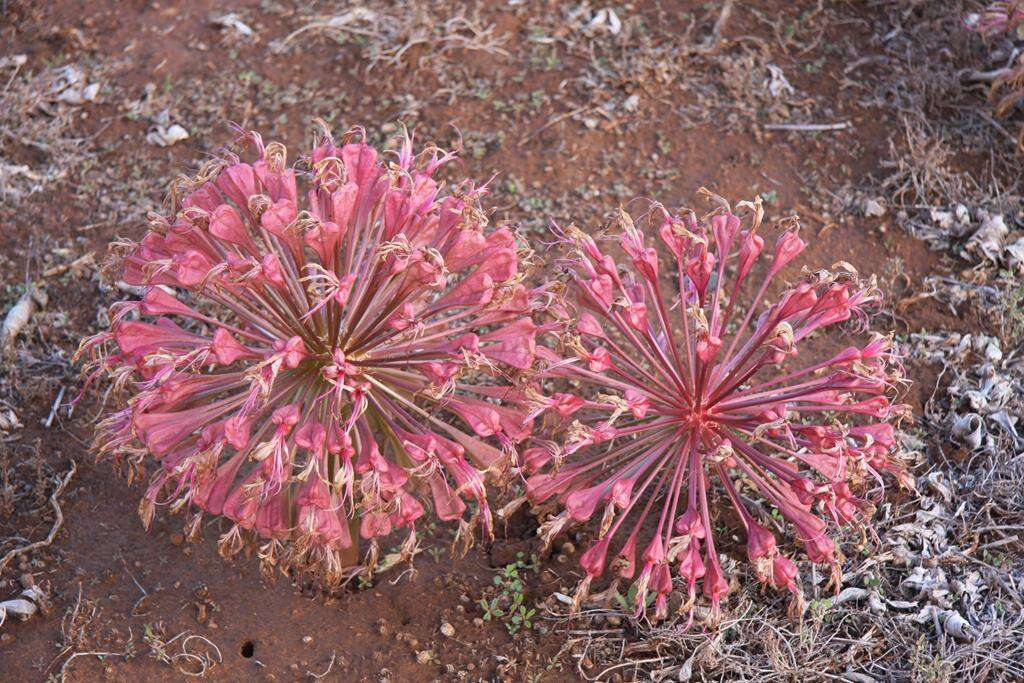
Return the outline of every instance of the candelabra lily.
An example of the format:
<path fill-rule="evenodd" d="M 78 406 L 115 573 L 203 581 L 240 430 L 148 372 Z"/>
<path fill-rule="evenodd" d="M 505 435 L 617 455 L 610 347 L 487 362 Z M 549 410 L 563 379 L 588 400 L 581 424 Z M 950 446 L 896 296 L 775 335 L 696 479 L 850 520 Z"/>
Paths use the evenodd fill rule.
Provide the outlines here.
<path fill-rule="evenodd" d="M 284 146 L 244 133 L 257 158 L 250 164 L 230 155 L 207 164 L 196 178 L 175 187 L 171 216 L 150 214 L 150 229 L 140 243 L 120 243 L 124 282 L 142 288 L 141 300 L 121 302 L 111 308 L 109 329 L 83 342 L 80 352 L 130 396 L 126 406 L 100 422 L 96 448 L 141 466 L 151 455 L 156 468 L 139 508 L 147 527 L 158 505 L 195 512 L 187 528 L 196 531 L 204 511 L 234 522 L 220 540 L 223 553 L 236 553 L 249 538 L 261 537 L 264 565 L 309 570 L 330 587 L 374 566 L 379 556 L 379 540 L 399 529 L 409 529 L 399 555 L 411 556 L 415 549 L 415 524 L 429 510 L 441 520 L 458 520 L 463 535 L 475 517 L 489 534 L 491 518 L 484 487 L 485 477 L 506 472 L 515 445 L 531 428 L 510 381 L 533 364 L 536 328 L 531 317 L 541 293 L 524 287 L 521 266 L 526 255 L 509 227 L 490 228 L 480 201 L 486 190 L 466 181 L 447 190 L 435 175 L 454 156 L 431 146 L 415 156 L 407 135 L 387 162 L 353 130 L 337 145 L 327 133 L 301 162 L 289 167 Z"/>
<path fill-rule="evenodd" d="M 739 204 L 744 220 L 717 196 L 722 207 L 700 220 L 692 212 L 675 217 L 656 204 L 647 215 L 665 245 L 671 266 L 663 268 L 655 249 L 627 212 L 617 214 L 618 244 L 626 258 L 622 265 L 594 238 L 573 227 L 555 232 L 569 252 L 564 261 L 567 295 L 561 313 L 563 354 L 539 350 L 549 363 L 546 376 L 567 382 L 572 392 L 533 397 L 537 412 L 546 411 L 567 435 L 556 448 L 549 443 L 524 452 L 528 494 L 536 503 L 558 505 L 540 532 L 548 539 L 573 524 L 599 518 L 595 541 L 580 557 L 585 576 L 577 593 L 577 604 L 586 596 L 592 581 L 606 573 L 634 584 L 638 611 L 653 603 L 655 617 L 666 617 L 669 597 L 676 585 L 687 587 L 680 609 L 692 613 L 699 583 L 715 617 L 731 583 L 723 571 L 716 528 L 737 524 L 746 537 L 746 554 L 758 579 L 799 596 L 798 569 L 777 536 L 788 529 L 812 562 L 837 566 L 837 548 L 829 527 L 863 524 L 870 514 L 870 503 L 856 495 L 857 485 L 889 473 L 905 484 L 912 484 L 894 455 L 894 422 L 908 410 L 889 398 L 904 380 L 890 338 L 868 334 L 864 343 L 802 357 L 797 350 L 816 331 L 853 319 L 864 322 L 863 311 L 879 298 L 873 281 L 862 282 L 850 266 L 804 273 L 795 284 L 783 285 L 781 273 L 805 247 L 794 221 L 787 222 L 765 258 L 761 202 Z"/>

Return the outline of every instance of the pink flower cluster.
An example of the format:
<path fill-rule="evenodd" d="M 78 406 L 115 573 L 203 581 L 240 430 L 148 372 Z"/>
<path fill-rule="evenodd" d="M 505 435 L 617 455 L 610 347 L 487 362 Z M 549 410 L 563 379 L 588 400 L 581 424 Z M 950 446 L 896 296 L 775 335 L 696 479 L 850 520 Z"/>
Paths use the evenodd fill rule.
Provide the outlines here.
<path fill-rule="evenodd" d="M 780 532 L 795 536 L 812 562 L 838 566 L 832 527 L 863 524 L 872 509 L 854 490 L 887 472 L 912 484 L 896 459 L 894 424 L 907 410 L 889 397 L 904 379 L 890 339 L 877 335 L 839 352 L 798 352 L 812 333 L 862 316 L 879 294 L 844 263 L 783 284 L 780 275 L 805 247 L 791 221 L 766 251 L 760 202 L 742 204 L 744 220 L 726 204 L 705 218 L 672 215 L 656 204 L 647 215 L 671 259 L 668 269 L 629 214 L 619 211 L 617 244 L 608 248 L 575 227 L 555 232 L 569 253 L 561 263 L 568 282 L 525 286 L 524 251 L 508 227 L 491 228 L 480 202 L 485 190 L 467 182 L 445 189 L 435 176 L 453 156 L 431 146 L 415 156 L 406 136 L 387 162 L 353 130 L 337 145 L 328 133 L 296 165 L 287 164 L 285 147 L 243 134 L 256 153 L 252 164 L 226 154 L 174 191 L 170 216 L 154 215 L 141 243 L 120 243 L 124 281 L 142 291 L 141 299 L 114 304 L 108 330 L 83 341 L 79 354 L 130 398 L 98 426 L 96 447 L 140 468 L 149 457 L 157 464 L 139 509 L 147 526 L 158 506 L 193 511 L 187 529 L 196 533 L 204 512 L 233 522 L 220 545 L 227 555 L 258 539 L 263 566 L 310 572 L 328 588 L 378 566 L 381 538 L 409 530 L 398 557 L 416 553 L 415 525 L 426 515 L 458 523 L 463 538 L 474 520 L 491 534 L 485 480 L 521 472 L 531 501 L 556 513 L 541 528 L 546 540 L 573 524 L 595 520 L 596 540 L 580 559 L 585 573 L 578 599 L 604 574 L 635 584 L 638 611 L 653 603 L 655 616 L 665 616 L 676 585 L 687 587 L 683 610 L 693 607 L 699 583 L 715 615 L 729 587 L 714 529 L 733 520 L 744 530 L 747 555 L 759 580 L 799 595 L 797 566 L 778 543 Z M 533 424 L 542 414 L 548 433 L 535 438 Z M 554 349 L 536 341 L 554 331 Z"/>
<path fill-rule="evenodd" d="M 1024 98 L 1024 55 L 1019 54 L 1019 50 L 1014 50 L 1016 57 L 1004 66 L 989 72 L 977 72 L 976 78 L 990 82 L 989 99 L 995 106 L 996 116 L 1004 117 L 1011 113 Z M 1024 0 L 1009 0 L 990 3 L 980 14 L 971 15 L 967 21 L 967 26 L 987 39 L 1008 34 L 1011 40 L 1024 40 Z M 1024 151 L 1024 127 L 1019 133 L 1018 146 Z"/>
<path fill-rule="evenodd" d="M 794 227 L 783 230 L 769 250 L 761 233 L 761 203 L 740 205 L 751 215 L 746 225 L 722 200 L 723 208 L 699 221 L 693 213 L 674 217 L 656 205 L 648 215 L 671 259 L 665 269 L 643 232 L 624 211 L 618 215 L 620 263 L 592 237 L 573 227 L 558 234 L 571 253 L 564 261 L 568 292 L 561 314 L 563 354 L 542 349 L 549 375 L 574 389 L 543 398 L 544 407 L 556 417 L 555 430 L 568 433 L 559 447 L 533 447 L 524 454 L 529 496 L 536 502 L 555 501 L 560 511 L 541 530 L 549 538 L 573 524 L 596 520 L 596 540 L 580 559 L 586 575 L 576 599 L 585 597 L 592 581 L 606 574 L 634 584 L 640 612 L 652 599 L 656 617 L 665 617 L 674 587 L 685 586 L 688 596 L 680 610 L 690 611 L 700 584 L 715 616 L 731 582 L 723 570 L 715 529 L 733 520 L 745 531 L 747 555 L 759 580 L 799 595 L 797 566 L 778 543 L 778 534 L 788 529 L 812 562 L 837 566 L 837 549 L 829 527 L 861 524 L 869 517 L 871 505 L 856 495 L 851 484 L 889 472 L 905 484 L 913 484 L 894 457 L 894 420 L 908 409 L 892 403 L 888 395 L 904 380 L 890 339 L 877 335 L 837 353 L 798 354 L 802 343 L 815 332 L 857 317 L 878 298 L 874 284 L 861 282 L 849 266 L 806 273 L 793 285 L 782 285 L 779 275 L 806 246 Z"/>
<path fill-rule="evenodd" d="M 510 453 L 532 430 L 508 381 L 533 365 L 537 330 L 531 318 L 541 294 L 524 286 L 515 234 L 508 227 L 490 228 L 479 201 L 485 190 L 467 182 L 445 190 L 435 175 L 454 156 L 432 147 L 415 156 L 407 136 L 389 162 L 352 132 L 338 145 L 327 134 L 298 165 L 288 166 L 285 148 L 246 134 L 258 157 L 250 164 L 232 157 L 209 164 L 187 188 L 169 216 L 151 215 L 151 227 L 139 244 L 123 244 L 123 280 L 144 289 L 142 299 L 114 305 L 109 330 L 84 341 L 80 351 L 131 395 L 126 407 L 103 420 L 97 433 L 97 448 L 139 463 L 149 453 L 159 464 L 139 509 L 147 526 L 157 505 L 200 511 L 189 524 L 195 530 L 204 511 L 233 521 L 221 544 L 223 552 L 237 552 L 246 536 L 264 539 L 260 553 L 266 564 L 313 571 L 326 585 L 336 585 L 378 560 L 378 540 L 398 529 L 410 530 L 401 554 L 411 556 L 416 544 L 414 528 L 428 507 L 441 520 L 461 520 L 460 534 L 475 517 L 489 534 L 491 518 L 484 487 L 485 476 L 506 471 Z M 361 563 L 360 540 L 370 546 Z"/>

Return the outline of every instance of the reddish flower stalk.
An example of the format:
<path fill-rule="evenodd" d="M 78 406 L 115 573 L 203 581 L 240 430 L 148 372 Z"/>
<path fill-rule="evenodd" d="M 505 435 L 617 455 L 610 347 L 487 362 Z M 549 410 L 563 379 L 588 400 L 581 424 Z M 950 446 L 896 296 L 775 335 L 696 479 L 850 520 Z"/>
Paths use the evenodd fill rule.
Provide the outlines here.
<path fill-rule="evenodd" d="M 987 99 L 995 105 L 995 114 L 999 117 L 1004 117 L 1011 113 L 1024 98 L 1024 58 L 1015 51 L 1016 59 L 1001 68 L 986 72 L 974 72 L 971 78 L 991 82 Z M 1012 40 L 1024 40 L 1024 0 L 1011 0 L 990 3 L 980 14 L 973 14 L 968 17 L 966 23 L 969 28 L 987 39 L 1008 34 Z M 1018 146 L 1024 151 L 1024 127 L 1018 136 Z"/>
<path fill-rule="evenodd" d="M 1009 32 L 1018 34 L 1024 27 L 1024 3 L 1020 0 L 994 1 L 986 7 L 981 13 L 970 15 L 967 20 L 968 27 L 987 38 Z"/>
<path fill-rule="evenodd" d="M 188 527 L 197 531 L 202 512 L 228 517 L 235 525 L 221 539 L 222 552 L 237 552 L 246 536 L 261 536 L 264 563 L 313 571 L 329 587 L 376 565 L 379 539 L 400 528 L 410 529 L 401 554 L 410 558 L 416 545 L 414 525 L 430 506 L 441 520 L 460 520 L 460 536 L 468 529 L 467 506 L 489 534 L 491 517 L 484 490 L 484 476 L 506 471 L 514 445 L 530 432 L 515 390 L 499 381 L 532 366 L 536 329 L 531 319 L 538 294 L 522 286 L 521 257 L 510 228 L 489 229 L 479 201 L 485 190 L 466 182 L 445 193 L 434 175 L 453 155 L 431 147 L 415 157 L 407 137 L 388 164 L 353 131 L 337 146 L 328 133 L 299 165 L 287 166 L 284 146 L 246 134 L 260 156 L 252 165 L 231 157 L 208 164 L 167 217 L 151 215 L 151 228 L 139 244 L 124 243 L 124 281 L 145 288 L 143 299 L 112 306 L 110 329 L 83 342 L 81 351 L 132 395 L 126 407 L 102 421 L 95 440 L 99 452 L 126 456 L 137 466 L 149 453 L 159 465 L 139 508 L 147 526 L 157 505 L 197 510 Z M 370 546 L 360 567 L 360 538 Z"/>
<path fill-rule="evenodd" d="M 537 502 L 555 500 L 564 508 L 541 529 L 547 540 L 571 524 L 599 517 L 598 540 L 580 558 L 586 575 L 576 596 L 579 605 L 592 581 L 606 572 L 636 585 L 637 611 L 643 611 L 652 592 L 656 617 L 665 617 L 674 584 L 686 586 L 688 597 L 680 610 L 691 609 L 699 582 L 715 616 L 730 587 L 720 563 L 714 528 L 725 520 L 720 503 L 727 499 L 746 535 L 746 553 L 759 580 L 799 594 L 796 566 L 778 546 L 776 532 L 787 526 L 813 562 L 837 566 L 837 549 L 828 533 L 830 525 L 860 525 L 870 516 L 870 504 L 853 493 L 851 484 L 889 471 L 905 484 L 913 484 L 892 455 L 895 419 L 908 410 L 886 396 L 904 379 L 890 339 L 875 334 L 868 343 L 798 364 L 798 347 L 812 332 L 856 317 L 879 297 L 873 282 L 861 283 L 849 266 L 806 274 L 794 285 L 784 287 L 773 305 L 764 305 L 781 272 L 805 247 L 794 225 L 782 233 L 764 260 L 760 202 L 740 205 L 752 214 L 746 229 L 720 198 L 724 208 L 704 219 L 672 216 L 656 205 L 650 215 L 675 263 L 663 270 L 655 251 L 627 213 L 618 214 L 619 243 L 630 264 L 622 267 L 589 236 L 574 228 L 558 234 L 572 251 L 565 264 L 569 279 L 563 338 L 568 361 L 548 352 L 548 376 L 568 379 L 579 391 L 538 400 L 564 423 L 573 420 L 562 449 L 533 448 L 524 455 L 529 495 Z M 778 514 L 776 519 L 760 518 L 769 509 Z"/>

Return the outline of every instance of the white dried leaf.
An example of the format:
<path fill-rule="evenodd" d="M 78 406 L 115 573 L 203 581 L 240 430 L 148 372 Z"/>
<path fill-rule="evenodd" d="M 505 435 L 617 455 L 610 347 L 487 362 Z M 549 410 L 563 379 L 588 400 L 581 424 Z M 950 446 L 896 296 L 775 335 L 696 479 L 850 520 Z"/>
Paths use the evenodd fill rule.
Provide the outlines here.
<path fill-rule="evenodd" d="M 27 56 L 24 54 L 9 55 L 11 56 L 0 57 L 0 68 L 5 68 L 12 67 L 19 68 L 27 63 Z"/>
<path fill-rule="evenodd" d="M 930 209 L 930 219 L 940 230 L 949 235 L 958 236 L 964 233 L 970 222 L 969 210 L 963 205 L 957 205 L 953 211 L 934 209 Z"/>
<path fill-rule="evenodd" d="M 943 631 L 955 638 L 963 640 L 971 640 L 974 636 L 974 628 L 959 612 L 950 609 L 942 610 L 932 605 L 923 608 L 913 619 L 920 624 L 933 623 L 937 620 Z"/>
<path fill-rule="evenodd" d="M 781 68 L 774 64 L 768 64 L 767 68 L 769 72 L 769 76 L 765 83 L 767 91 L 773 99 L 778 99 L 785 95 L 790 95 L 795 94 L 795 89 L 789 82 Z"/>
<path fill-rule="evenodd" d="M 185 128 L 178 124 L 171 124 L 169 127 L 158 126 L 148 133 L 146 137 L 146 141 L 156 146 L 163 147 L 172 146 L 178 142 L 189 138 L 189 134 Z"/>
<path fill-rule="evenodd" d="M 87 84 L 84 73 L 77 65 L 69 64 L 55 71 L 57 77 L 52 88 L 50 98 L 54 101 L 75 105 L 79 105 L 95 101 L 98 95 L 100 87 L 98 83 Z"/>
<path fill-rule="evenodd" d="M 0 351 L 6 351 L 29 321 L 38 308 L 45 307 L 48 302 L 48 298 L 45 292 L 32 284 L 27 287 L 25 292 L 8 312 L 0 329 Z"/>
<path fill-rule="evenodd" d="M 972 412 L 956 416 L 952 425 L 952 433 L 956 440 L 973 450 L 980 448 L 982 444 L 984 436 L 984 426 L 982 418 L 978 413 Z"/>
<path fill-rule="evenodd" d="M 964 393 L 972 410 L 981 413 L 987 413 L 989 410 L 988 398 L 984 392 L 977 390 L 969 390 Z"/>
<path fill-rule="evenodd" d="M 246 37 L 250 37 L 254 35 L 254 30 L 240 19 L 242 18 L 236 13 L 230 13 L 225 15 L 213 18 L 211 22 L 213 25 L 222 29 L 232 30 Z"/>
<path fill-rule="evenodd" d="M 0 412 L 0 432 L 6 434 L 22 428 L 23 426 L 17 415 L 13 410 L 9 408 Z"/>
<path fill-rule="evenodd" d="M 597 11 L 585 28 L 587 32 L 598 30 L 605 30 L 614 35 L 618 35 L 621 31 L 622 27 L 622 23 L 614 9 L 608 8 L 603 8 Z"/>
<path fill-rule="evenodd" d="M 1003 354 L 997 341 L 993 340 L 986 345 L 984 352 L 986 360 L 993 363 L 1001 361 L 1003 357 Z"/>
<path fill-rule="evenodd" d="M 876 218 L 884 216 L 886 213 L 886 208 L 881 198 L 867 198 L 864 203 L 863 212 L 866 217 Z"/>
<path fill-rule="evenodd" d="M 981 210 L 980 214 L 981 225 L 970 238 L 965 246 L 968 252 L 978 255 L 991 262 L 996 263 L 1000 260 L 1003 249 L 1003 243 L 1009 231 L 1002 214 L 993 215 Z"/>
<path fill-rule="evenodd" d="M 988 416 L 989 419 L 997 424 L 1008 434 L 1013 438 L 1015 447 L 1019 448 L 1024 440 L 1019 435 L 1016 429 L 1016 425 L 1018 417 L 1009 415 L 1006 410 L 1001 410 Z"/>
<path fill-rule="evenodd" d="M 976 571 L 972 571 L 962 580 L 958 580 L 954 581 L 954 587 L 955 593 L 959 596 L 966 596 L 971 603 L 978 598 L 983 590 L 987 590 L 987 586 L 982 579 L 980 572 Z"/>
<path fill-rule="evenodd" d="M 952 491 L 944 480 L 945 476 L 943 472 L 939 471 L 932 471 L 926 475 L 927 486 L 932 493 L 942 498 L 946 503 L 950 503 L 952 499 Z"/>
<path fill-rule="evenodd" d="M 921 566 L 915 566 L 912 571 L 901 583 L 901 588 L 914 590 L 920 593 L 929 592 L 933 594 L 938 593 L 948 592 L 948 583 L 944 571 L 939 567 L 926 568 Z"/>
<path fill-rule="evenodd" d="M 4 623 L 9 615 L 24 621 L 33 616 L 46 602 L 46 594 L 37 585 L 30 585 L 21 592 L 20 597 L 3 601 L 0 601 L 0 626 Z"/>
<path fill-rule="evenodd" d="M 838 605 L 850 601 L 857 602 L 868 598 L 870 593 L 867 589 L 855 587 L 849 587 L 842 590 L 838 595 L 831 599 L 831 605 Z"/>
<path fill-rule="evenodd" d="M 839 677 L 843 680 L 852 683 L 876 683 L 876 679 L 869 675 L 857 672 L 845 672 Z"/>
<path fill-rule="evenodd" d="M 1024 273 L 1024 237 L 1020 237 L 1012 244 L 1006 246 L 1004 252 L 1007 264 L 1009 268 L 1019 273 Z"/>
<path fill-rule="evenodd" d="M 955 638 L 966 640 L 971 640 L 974 636 L 974 630 L 970 623 L 961 615 L 957 612 L 953 610 L 945 610 L 939 614 L 940 622 L 947 633 Z"/>
<path fill-rule="evenodd" d="M 573 599 L 565 594 L 558 592 L 553 593 L 553 597 L 560 602 L 567 605 L 573 605 Z"/>
<path fill-rule="evenodd" d="M 35 614 L 38 610 L 37 606 L 32 602 L 28 600 L 20 598 L 16 598 L 0 602 L 0 623 L 6 620 L 6 616 L 13 616 L 22 620 L 26 620 Z"/>

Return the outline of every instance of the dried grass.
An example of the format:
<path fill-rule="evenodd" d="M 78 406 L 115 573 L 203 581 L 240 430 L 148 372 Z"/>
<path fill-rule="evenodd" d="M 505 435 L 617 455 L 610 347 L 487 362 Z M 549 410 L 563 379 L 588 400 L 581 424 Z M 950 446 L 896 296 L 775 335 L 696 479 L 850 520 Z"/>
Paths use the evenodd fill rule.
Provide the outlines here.
<path fill-rule="evenodd" d="M 503 48 L 507 37 L 497 33 L 493 24 L 482 23 L 473 11 L 468 12 L 463 8 L 453 10 L 450 3 L 416 3 L 410 6 L 375 3 L 360 5 L 334 15 L 309 17 L 306 22 L 273 45 L 274 52 L 284 52 L 299 47 L 298 38 L 307 40 L 316 35 L 325 36 L 340 43 L 355 42 L 366 55 L 368 73 L 380 64 L 396 68 L 408 59 L 417 67 L 447 59 L 454 51 L 479 52 L 505 57 L 510 54 Z M 411 57 L 416 48 L 420 48 L 418 57 Z"/>
<path fill-rule="evenodd" d="M 74 67 L 48 68 L 33 73 L 24 70 L 25 58 L 21 55 L 0 59 L 0 82 L 4 83 L 0 92 L 0 199 L 16 204 L 67 177 L 70 170 L 78 166 L 85 157 L 85 138 L 76 133 L 74 119 L 75 104 L 90 96 L 96 98 L 95 89 L 85 92 L 90 86 L 84 82 L 82 73 Z"/>

